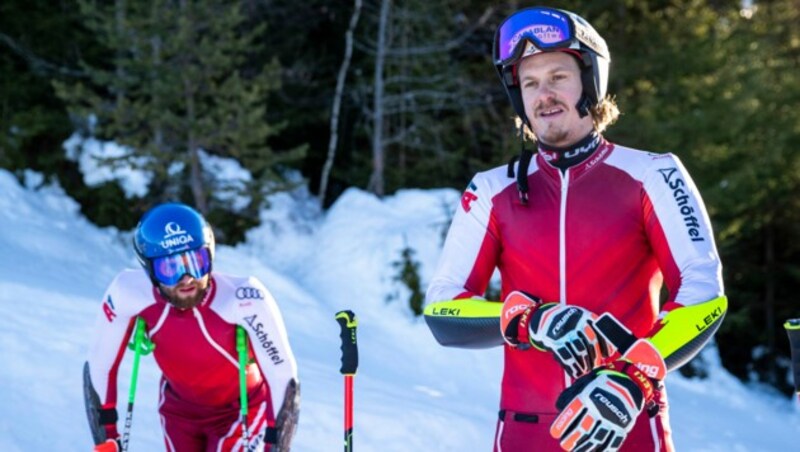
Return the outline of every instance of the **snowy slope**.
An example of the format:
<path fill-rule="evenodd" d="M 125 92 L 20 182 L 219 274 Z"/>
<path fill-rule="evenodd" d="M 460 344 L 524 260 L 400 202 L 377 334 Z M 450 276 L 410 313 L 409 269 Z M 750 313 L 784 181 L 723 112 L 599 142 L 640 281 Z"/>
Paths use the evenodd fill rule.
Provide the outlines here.
<path fill-rule="evenodd" d="M 424 281 L 433 270 L 450 210 L 459 197 L 455 190 L 407 190 L 382 200 L 358 190 L 348 190 L 324 216 L 302 192 L 275 197 L 272 209 L 263 213 L 264 225 L 250 232 L 246 243 L 237 247 L 220 247 L 216 267 L 220 271 L 252 274 L 263 280 L 279 302 L 299 365 L 303 397 L 295 451 L 325 451 L 342 449 L 342 384 L 338 329 L 333 313 L 352 308 L 358 315 L 360 364 L 355 387 L 355 446 L 361 451 L 491 451 L 501 369 L 501 350 L 468 351 L 438 347 L 423 322 L 412 317 L 404 301 L 387 302 L 387 295 L 408 296 L 393 278 L 397 271 L 392 266 L 406 245 L 415 249 Z M 35 190 L 21 187 L 9 173 L 0 170 L 0 361 L 0 450 L 9 452 L 41 450 L 88 451 L 92 444 L 83 409 L 81 373 L 89 339 L 104 288 L 121 268 L 136 266 L 128 233 L 96 228 L 79 215 L 78 206 L 57 187 L 48 186 Z M 714 348 L 708 348 L 703 357 L 712 364 L 708 380 L 689 380 L 673 374 L 668 378 L 674 439 L 679 451 L 793 451 L 800 425 L 800 413 L 794 403 L 763 390 L 745 387 L 720 368 Z M 163 449 L 156 410 L 158 370 L 150 357 L 142 361 L 130 448 L 135 451 Z M 120 394 L 126 395 L 130 368 L 126 361 L 120 374 Z"/>

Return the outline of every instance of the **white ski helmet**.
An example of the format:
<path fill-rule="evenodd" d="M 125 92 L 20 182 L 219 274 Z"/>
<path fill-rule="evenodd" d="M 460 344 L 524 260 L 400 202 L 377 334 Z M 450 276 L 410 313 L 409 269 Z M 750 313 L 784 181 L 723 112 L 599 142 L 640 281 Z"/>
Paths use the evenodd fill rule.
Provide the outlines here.
<path fill-rule="evenodd" d="M 545 7 L 531 7 L 519 11 L 506 18 L 496 30 L 493 46 L 493 58 L 494 64 L 515 111 L 526 125 L 530 125 L 524 109 L 518 78 L 517 67 L 522 58 L 542 52 L 565 51 L 575 54 L 579 62 L 583 92 L 577 106 L 580 115 L 584 116 L 606 96 L 610 60 L 610 56 L 606 42 L 585 19 L 569 11 Z"/>

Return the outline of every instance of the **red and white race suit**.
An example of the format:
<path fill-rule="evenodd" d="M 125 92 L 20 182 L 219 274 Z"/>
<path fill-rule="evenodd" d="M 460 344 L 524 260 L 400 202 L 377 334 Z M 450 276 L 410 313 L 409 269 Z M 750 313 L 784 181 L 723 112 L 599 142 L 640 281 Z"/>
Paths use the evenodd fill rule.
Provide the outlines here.
<path fill-rule="evenodd" d="M 117 384 L 118 368 L 133 330 L 134 320 L 138 316 L 145 320 L 150 338 L 155 346 L 153 355 L 163 373 L 159 407 L 167 450 L 241 450 L 241 426 L 239 420 L 239 365 L 236 347 L 236 325 L 242 326 L 248 334 L 250 362 L 247 369 L 247 387 L 249 395 L 249 430 L 253 441 L 261 444 L 251 444 L 250 450 L 261 450 L 264 432 L 268 426 L 273 426 L 290 380 L 297 380 L 297 367 L 278 306 L 272 296 L 258 279 L 213 273 L 205 299 L 195 308 L 179 310 L 165 300 L 142 270 L 125 270 L 115 278 L 105 293 L 88 359 L 92 385 L 99 395 L 103 410 L 114 408 L 117 402 Z"/>
<path fill-rule="evenodd" d="M 639 151 L 603 141 L 589 158 L 563 171 L 546 162 L 544 150 L 538 152 L 528 168 L 529 205 L 521 204 L 515 179 L 508 177 L 505 165 L 476 175 L 463 195 L 452 222 L 438 266 L 427 293 L 427 302 L 483 296 L 496 268 L 501 276 L 501 299 L 516 289 L 551 301 L 580 306 L 596 313 L 610 312 L 640 338 L 652 329 L 659 313 L 659 296 L 663 281 L 669 292 L 667 303 L 680 306 L 704 302 L 722 294 L 721 266 L 705 208 L 695 185 L 676 156 Z M 535 350 L 519 351 L 506 345 L 500 404 L 501 412 L 495 450 L 560 450 L 558 442 L 548 435 L 549 425 L 557 413 L 554 401 L 571 381 L 549 353 Z M 629 450 L 668 450 L 672 448 L 665 408 L 652 420 L 643 413 L 622 448 Z M 510 429 L 519 434 L 506 437 Z"/>

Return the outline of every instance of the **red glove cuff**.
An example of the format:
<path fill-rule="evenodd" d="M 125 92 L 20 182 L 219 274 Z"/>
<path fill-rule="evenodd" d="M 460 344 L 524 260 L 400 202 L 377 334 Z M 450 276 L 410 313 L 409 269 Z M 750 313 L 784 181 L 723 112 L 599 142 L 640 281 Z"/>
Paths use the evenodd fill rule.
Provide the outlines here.
<path fill-rule="evenodd" d="M 537 307 L 541 305 L 541 300 L 518 291 L 514 291 L 507 296 L 504 302 L 501 314 L 500 325 L 502 334 L 505 336 L 507 342 L 513 346 L 518 346 L 523 349 L 530 346 L 530 333 L 528 328 L 532 314 Z M 516 322 L 516 328 L 514 328 L 513 322 Z"/>
<path fill-rule="evenodd" d="M 517 336 L 521 344 L 530 344 L 530 337 L 529 324 L 531 316 L 533 312 L 539 305 L 533 304 L 525 310 L 519 318 Z"/>
<path fill-rule="evenodd" d="M 113 439 L 119 438 L 120 436 L 117 430 L 117 428 L 116 424 L 106 424 L 102 426 L 105 430 L 106 434 L 106 438 Z"/>
<path fill-rule="evenodd" d="M 93 447 L 93 452 L 117 452 L 121 449 L 119 441 L 115 439 L 109 439 L 102 443 Z"/>
<path fill-rule="evenodd" d="M 637 386 L 641 390 L 645 404 L 653 400 L 656 390 L 654 383 L 650 378 L 635 365 L 631 362 L 626 360 L 618 360 L 609 364 L 608 367 L 614 370 L 626 374 Z"/>

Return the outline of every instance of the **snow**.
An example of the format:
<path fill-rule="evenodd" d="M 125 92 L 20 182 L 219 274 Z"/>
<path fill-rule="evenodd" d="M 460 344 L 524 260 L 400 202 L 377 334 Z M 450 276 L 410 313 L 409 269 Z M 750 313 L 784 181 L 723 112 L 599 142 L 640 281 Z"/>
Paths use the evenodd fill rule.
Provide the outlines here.
<path fill-rule="evenodd" d="M 146 166 L 147 158 L 137 157 L 131 157 L 132 150 L 126 147 L 110 141 L 101 141 L 91 137 L 85 137 L 77 131 L 63 143 L 66 157 L 77 162 L 84 177 L 84 183 L 90 186 L 97 186 L 109 181 L 118 181 L 127 197 L 144 196 L 147 192 L 147 187 L 153 176 L 151 172 L 134 169 L 129 164 L 109 165 L 100 164 L 102 159 L 129 159 L 139 166 Z"/>
<path fill-rule="evenodd" d="M 406 245 L 414 248 L 424 282 L 431 276 L 449 216 L 460 195 L 454 190 L 406 190 L 381 200 L 358 189 L 347 190 L 328 212 L 322 213 L 303 189 L 272 197 L 272 209 L 262 212 L 263 225 L 249 232 L 245 243 L 236 247 L 219 246 L 216 268 L 229 273 L 251 274 L 261 279 L 278 299 L 298 362 L 302 388 L 301 418 L 293 448 L 299 451 L 328 451 L 342 448 L 343 380 L 340 374 L 339 328 L 333 317 L 338 310 L 351 309 L 357 313 L 360 363 L 355 382 L 355 448 L 371 451 L 488 451 L 492 448 L 502 362 L 501 349 L 464 350 L 439 347 L 421 319 L 414 318 L 405 302 L 409 292 L 393 279 L 397 272 L 393 265 Z M 119 270 L 137 266 L 130 244 L 130 233 L 97 228 L 80 215 L 78 205 L 57 186 L 47 185 L 35 189 L 21 186 L 10 173 L 0 170 L 0 323 L 0 449 L 5 452 L 42 450 L 79 451 L 91 449 L 91 437 L 85 417 L 82 390 L 82 369 L 103 290 Z M 710 374 L 706 380 L 686 379 L 676 373 L 667 377 L 674 441 L 679 451 L 794 451 L 800 422 L 798 404 L 763 387 L 742 384 L 721 368 L 715 347 L 709 345 L 703 353 Z M 158 370 L 151 356 L 142 360 L 133 420 L 131 451 L 164 450 L 156 411 Z M 131 363 L 128 356 L 120 373 L 120 395 L 127 395 Z M 25 180 L 42 181 L 32 173 Z"/>

